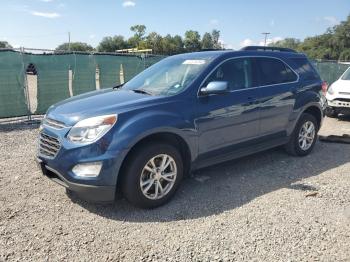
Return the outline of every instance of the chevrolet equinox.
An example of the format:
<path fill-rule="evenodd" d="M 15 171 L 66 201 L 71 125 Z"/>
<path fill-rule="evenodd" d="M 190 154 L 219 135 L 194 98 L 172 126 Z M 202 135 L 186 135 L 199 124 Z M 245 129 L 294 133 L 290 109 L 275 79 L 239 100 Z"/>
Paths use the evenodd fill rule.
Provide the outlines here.
<path fill-rule="evenodd" d="M 209 51 L 176 55 L 166 58 L 150 67 L 124 84 L 111 88 L 86 93 L 55 104 L 48 109 L 40 127 L 37 160 L 44 174 L 51 179 L 84 199 L 92 201 L 113 201 L 119 191 L 130 203 L 143 208 L 153 208 L 164 204 L 173 196 L 185 174 L 194 170 L 283 145 L 288 153 L 295 156 L 305 156 L 311 152 L 315 144 L 326 104 L 323 94 L 326 90 L 325 84 L 305 55 L 289 49 L 256 47 L 248 47 L 238 51 Z"/>

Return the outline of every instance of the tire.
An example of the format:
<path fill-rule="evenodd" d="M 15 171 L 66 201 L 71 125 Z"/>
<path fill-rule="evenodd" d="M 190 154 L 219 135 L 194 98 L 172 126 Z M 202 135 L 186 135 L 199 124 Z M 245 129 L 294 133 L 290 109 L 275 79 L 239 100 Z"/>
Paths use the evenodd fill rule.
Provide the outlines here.
<path fill-rule="evenodd" d="M 289 142 L 285 145 L 285 149 L 290 155 L 297 156 L 306 156 L 312 151 L 317 140 L 317 135 L 319 128 L 319 126 L 316 119 L 313 115 L 307 113 L 303 113 L 298 121 L 292 134 L 291 134 Z M 311 122 L 314 128 L 314 132 L 312 141 L 311 143 L 310 138 L 312 134 L 306 138 L 306 142 L 308 145 L 304 147 L 301 145 L 304 145 L 302 141 L 299 141 L 299 139 L 305 140 L 304 139 L 307 135 L 304 131 L 303 127 L 308 124 L 312 125 L 310 124 Z M 300 136 L 303 136 L 304 138 L 300 138 Z"/>
<path fill-rule="evenodd" d="M 325 111 L 325 114 L 327 117 L 334 118 L 338 117 L 339 112 L 334 108 L 330 107 L 327 107 Z"/>
<path fill-rule="evenodd" d="M 147 143 L 138 148 L 127 160 L 125 172 L 123 175 L 122 184 L 122 191 L 125 198 L 132 204 L 141 208 L 156 208 L 168 202 L 174 195 L 183 177 L 184 170 L 182 157 L 178 150 L 173 146 L 168 144 Z M 166 167 L 163 171 L 162 169 L 162 162 L 165 157 Z M 151 172 L 151 170 L 157 170 L 157 172 Z M 177 175 L 170 175 L 174 173 Z"/>

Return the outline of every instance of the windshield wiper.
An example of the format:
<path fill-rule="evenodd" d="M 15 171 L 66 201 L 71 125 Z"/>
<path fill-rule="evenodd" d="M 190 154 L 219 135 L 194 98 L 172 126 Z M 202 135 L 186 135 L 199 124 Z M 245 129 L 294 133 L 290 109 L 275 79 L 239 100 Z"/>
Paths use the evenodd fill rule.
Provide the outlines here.
<path fill-rule="evenodd" d="M 152 95 L 150 96 L 154 95 L 150 92 L 144 89 L 132 89 L 132 91 L 135 91 L 133 92 L 143 94 Z"/>
<path fill-rule="evenodd" d="M 111 89 L 120 89 L 123 85 L 124 87 L 125 83 L 121 84 L 111 87 L 113 88 Z"/>

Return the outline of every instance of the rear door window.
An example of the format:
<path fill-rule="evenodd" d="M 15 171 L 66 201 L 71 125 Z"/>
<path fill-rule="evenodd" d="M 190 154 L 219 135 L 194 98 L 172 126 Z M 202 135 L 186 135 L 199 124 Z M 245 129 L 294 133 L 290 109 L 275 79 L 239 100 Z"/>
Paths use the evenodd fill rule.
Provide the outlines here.
<path fill-rule="evenodd" d="M 264 86 L 266 85 L 270 85 L 286 83 L 297 81 L 298 78 L 296 74 L 287 66 L 281 61 L 277 59 L 271 58 L 266 58 L 258 57 L 257 59 L 256 57 L 257 64 L 260 70 L 260 85 Z"/>
<path fill-rule="evenodd" d="M 320 78 L 316 70 L 308 60 L 307 58 L 291 58 L 290 60 L 296 65 L 295 70 L 299 75 L 303 76 L 303 79 L 306 80 L 319 80 Z"/>

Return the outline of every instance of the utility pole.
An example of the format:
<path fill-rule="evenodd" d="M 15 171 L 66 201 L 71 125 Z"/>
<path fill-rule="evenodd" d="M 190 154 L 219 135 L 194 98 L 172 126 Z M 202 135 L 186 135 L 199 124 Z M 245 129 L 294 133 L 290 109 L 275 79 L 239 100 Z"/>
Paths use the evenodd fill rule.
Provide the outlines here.
<path fill-rule="evenodd" d="M 71 48 L 71 35 L 69 31 L 68 33 L 68 48 L 69 52 Z"/>
<path fill-rule="evenodd" d="M 264 45 L 266 48 L 267 40 L 268 35 L 272 34 L 269 32 L 264 32 L 261 34 L 265 35 Z"/>

